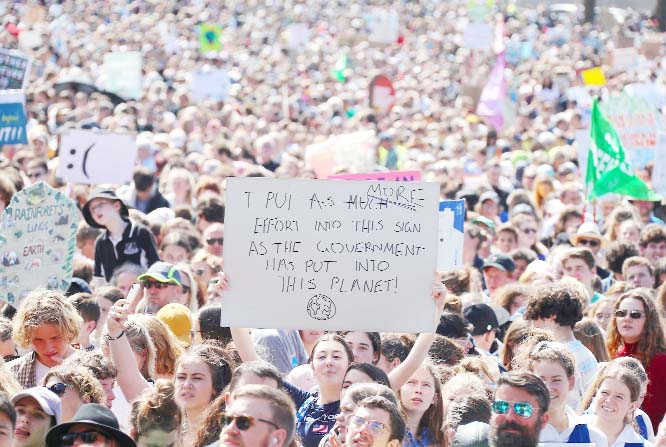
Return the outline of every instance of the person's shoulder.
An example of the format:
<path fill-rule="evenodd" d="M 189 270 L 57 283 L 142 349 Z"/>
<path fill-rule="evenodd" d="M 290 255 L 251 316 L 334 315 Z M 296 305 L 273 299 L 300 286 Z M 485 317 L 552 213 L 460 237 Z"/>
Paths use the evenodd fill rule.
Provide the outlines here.
<path fill-rule="evenodd" d="M 34 355 L 34 351 L 31 351 L 23 355 L 10 361 L 6 364 L 9 369 L 13 372 L 18 370 L 25 365 L 30 363 L 35 360 Z"/>

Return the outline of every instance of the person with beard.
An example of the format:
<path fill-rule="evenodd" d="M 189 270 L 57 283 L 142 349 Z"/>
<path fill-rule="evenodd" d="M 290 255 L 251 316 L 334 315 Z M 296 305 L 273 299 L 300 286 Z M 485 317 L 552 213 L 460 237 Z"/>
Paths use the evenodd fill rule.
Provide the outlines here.
<path fill-rule="evenodd" d="M 502 375 L 498 381 L 492 406 L 493 414 L 490 421 L 490 428 L 489 443 L 491 447 L 537 447 L 541 430 L 548 422 L 549 392 L 543 381 L 534 374 L 527 372 L 510 372 Z"/>

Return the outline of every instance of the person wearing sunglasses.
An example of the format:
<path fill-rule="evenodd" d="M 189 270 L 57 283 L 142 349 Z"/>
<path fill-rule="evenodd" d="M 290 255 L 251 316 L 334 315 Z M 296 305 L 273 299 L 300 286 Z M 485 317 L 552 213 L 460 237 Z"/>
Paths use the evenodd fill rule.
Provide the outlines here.
<path fill-rule="evenodd" d="M 14 433 L 12 447 L 43 447 L 45 443 L 45 439 L 48 431 L 60 422 L 61 410 L 61 403 L 59 397 L 51 391 L 45 387 L 39 386 L 26 389 L 16 394 L 10 399 L 16 411 L 16 423 L 14 429 Z"/>
<path fill-rule="evenodd" d="M 382 396 L 373 396 L 362 400 L 349 420 L 345 443 L 345 447 L 399 447 L 402 443 L 406 433 L 406 423 L 397 405 Z"/>
<path fill-rule="evenodd" d="M 548 412 L 550 401 L 550 394 L 544 382 L 535 374 L 528 372 L 509 372 L 500 376 L 495 392 L 490 423 L 489 443 L 491 447 L 536 447 L 539 441 L 540 432 L 549 420 Z"/>
<path fill-rule="evenodd" d="M 172 302 L 178 302 L 178 298 L 182 291 L 182 276 L 176 267 L 172 264 L 166 262 L 158 261 L 151 266 L 147 272 L 137 277 L 137 279 L 144 289 L 143 303 L 139 303 L 139 307 L 145 306 L 145 313 L 155 314 L 165 305 Z"/>
<path fill-rule="evenodd" d="M 295 433 L 296 411 L 292 400 L 286 393 L 267 385 L 245 385 L 233 392 L 231 403 L 223 413 L 219 416 L 222 429 L 219 443 L 219 447 L 284 447 L 289 446 Z"/>
<path fill-rule="evenodd" d="M 204 246 L 207 252 L 215 256 L 221 257 L 223 253 L 224 231 L 224 225 L 220 223 L 213 223 L 207 227 L 203 234 Z"/>
<path fill-rule="evenodd" d="M 119 425 L 116 417 L 111 411 L 102 405 L 91 403 L 81 406 L 71 421 L 59 424 L 50 429 L 46 437 L 46 447 L 64 447 L 85 445 L 87 447 L 137 447 L 136 441 L 119 429 Z"/>
<path fill-rule="evenodd" d="M 607 337 L 607 346 L 612 358 L 631 356 L 641 361 L 647 373 L 649 380 L 647 391 L 642 407 L 649 417 L 653 426 L 658 426 L 666 411 L 666 351 L 666 339 L 664 335 L 664 329 L 654 303 L 654 292 L 646 288 L 638 288 L 620 296 L 614 305 Z"/>
<path fill-rule="evenodd" d="M 62 365 L 51 369 L 44 379 L 44 386 L 54 393 L 60 398 L 62 407 L 61 421 L 66 422 L 70 421 L 82 404 L 89 403 L 97 403 L 106 404 L 106 395 L 101 385 L 88 369 L 82 366 L 68 365 Z"/>

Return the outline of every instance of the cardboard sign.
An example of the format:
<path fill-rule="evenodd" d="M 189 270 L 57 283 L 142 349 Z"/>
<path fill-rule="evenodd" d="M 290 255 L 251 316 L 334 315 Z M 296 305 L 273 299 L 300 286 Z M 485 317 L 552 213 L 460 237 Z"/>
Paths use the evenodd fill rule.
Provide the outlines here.
<path fill-rule="evenodd" d="M 392 44 L 397 42 L 399 36 L 400 26 L 398 13 L 394 10 L 384 8 L 374 7 L 367 18 L 366 23 L 370 33 L 369 40 L 374 43 L 385 44 Z"/>
<path fill-rule="evenodd" d="M 0 90 L 16 90 L 25 89 L 28 82 L 31 63 L 31 59 L 26 56 L 14 51 L 5 49 L 0 49 Z"/>
<path fill-rule="evenodd" d="M 68 182 L 88 184 L 122 184 L 131 180 L 133 168 L 137 153 L 137 148 L 134 136 L 129 134 L 106 133 L 101 131 L 68 129 L 63 134 L 60 142 L 59 159 L 57 175 Z"/>
<path fill-rule="evenodd" d="M 221 50 L 222 46 L 220 39 L 222 31 L 222 27 L 218 25 L 209 23 L 205 23 L 199 26 L 199 40 L 201 53 L 215 52 Z"/>
<path fill-rule="evenodd" d="M 494 31 L 492 27 L 486 23 L 476 22 L 471 22 L 465 28 L 463 34 L 463 44 L 465 48 L 473 50 L 483 50 L 485 51 L 490 50 L 493 39 L 493 33 Z"/>
<path fill-rule="evenodd" d="M 7 92 L 0 92 L 0 146 L 7 144 L 27 144 L 26 117 L 24 109 L 25 97 L 24 93 L 13 91 Z"/>
<path fill-rule="evenodd" d="M 392 82 L 386 75 L 380 75 L 373 78 L 370 84 L 370 92 L 369 97 L 370 107 L 379 111 L 380 113 L 385 114 L 389 112 L 395 103 L 396 99 L 396 93 Z"/>
<path fill-rule="evenodd" d="M 354 173 L 334 175 L 329 176 L 328 179 L 349 180 L 366 180 L 389 181 L 421 181 L 421 172 L 416 170 L 411 171 L 392 171 L 382 172 L 360 173 Z"/>
<path fill-rule="evenodd" d="M 221 101 L 227 98 L 231 85 L 231 81 L 226 71 L 222 69 L 205 68 L 202 70 L 192 73 L 190 84 L 190 88 L 193 101 L 200 102 L 209 99 L 217 101 Z"/>
<path fill-rule="evenodd" d="M 142 58 L 140 52 L 117 52 L 104 54 L 103 62 L 104 86 L 107 91 L 114 93 L 125 99 L 139 99 L 142 95 Z"/>
<path fill-rule="evenodd" d="M 2 261 L 0 268 L 0 299 L 12 304 L 16 307 L 27 294 L 37 288 L 47 288 L 63 292 L 68 289 L 72 277 L 73 259 L 75 248 L 75 236 L 78 223 L 78 211 L 75 203 L 60 192 L 50 187 L 43 181 L 15 193 L 9 205 L 3 212 L 0 225 L 0 254 Z"/>
<path fill-rule="evenodd" d="M 450 201 L 440 201 L 439 206 L 438 245 L 437 270 L 442 271 L 463 267 L 464 219 L 465 221 L 465 200 L 454 200 Z"/>
<path fill-rule="evenodd" d="M 375 165 L 376 153 L 375 149 L 377 142 L 374 131 L 361 131 L 345 134 L 332 136 L 322 142 L 310 145 L 306 149 L 305 160 L 307 165 L 314 170 L 318 178 L 324 179 L 332 175 L 336 168 L 343 167 L 351 171 L 364 172 L 371 171 Z"/>
<path fill-rule="evenodd" d="M 245 327 L 406 332 L 432 331 L 434 306 L 431 290 L 436 265 L 438 184 L 421 182 L 399 183 L 393 182 L 247 178 L 234 177 L 227 180 L 224 257 L 230 286 L 222 302 L 222 326 Z"/>
<path fill-rule="evenodd" d="M 612 123 L 624 147 L 631 159 L 632 166 L 637 169 L 642 168 L 655 158 L 654 151 L 658 143 L 657 131 L 663 128 L 663 119 L 656 107 L 639 97 L 633 97 L 625 93 L 610 96 L 606 101 L 600 103 L 600 107 L 605 115 Z"/>

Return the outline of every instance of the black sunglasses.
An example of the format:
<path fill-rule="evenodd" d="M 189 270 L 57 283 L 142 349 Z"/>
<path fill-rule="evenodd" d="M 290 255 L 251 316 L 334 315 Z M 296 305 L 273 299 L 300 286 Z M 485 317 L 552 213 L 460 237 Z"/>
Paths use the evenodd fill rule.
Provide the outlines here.
<path fill-rule="evenodd" d="M 596 240 L 588 239 L 579 239 L 578 242 L 578 244 L 585 246 L 596 247 L 600 245 L 600 242 Z"/>
<path fill-rule="evenodd" d="M 230 426 L 234 421 L 237 428 L 241 431 L 246 431 L 254 425 L 256 421 L 262 422 L 268 424 L 272 426 L 276 429 L 281 428 L 276 424 L 274 422 L 263 419 L 245 415 L 235 416 L 229 415 L 225 413 L 221 413 L 219 419 L 222 427 Z"/>
<path fill-rule="evenodd" d="M 640 319 L 643 315 L 642 311 L 634 310 L 629 311 L 621 309 L 619 309 L 614 312 L 614 316 L 617 318 L 623 318 L 627 316 L 627 313 L 631 319 Z"/>
<path fill-rule="evenodd" d="M 63 383 L 56 383 L 52 385 L 45 388 L 49 389 L 52 392 L 60 397 L 61 397 L 65 394 L 66 388 L 70 385 Z"/>
<path fill-rule="evenodd" d="M 167 287 L 172 284 L 153 281 L 142 281 L 143 286 L 147 289 L 154 287 L 158 289 L 166 288 Z"/>
<path fill-rule="evenodd" d="M 211 239 L 206 239 L 206 241 L 208 245 L 212 245 L 215 243 L 220 244 L 218 245 L 223 245 L 224 239 L 225 238 L 209 238 Z"/>
<path fill-rule="evenodd" d="M 87 431 L 75 433 L 69 433 L 62 436 L 61 441 L 61 445 L 66 446 L 72 446 L 75 444 L 76 440 L 80 438 L 83 443 L 89 444 L 93 443 L 101 436 L 107 439 L 112 439 L 104 433 L 98 431 L 94 431 L 90 430 L 92 431 Z"/>

